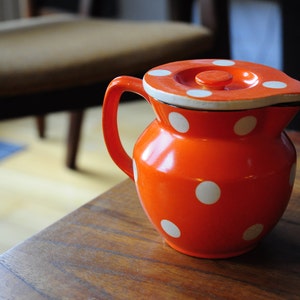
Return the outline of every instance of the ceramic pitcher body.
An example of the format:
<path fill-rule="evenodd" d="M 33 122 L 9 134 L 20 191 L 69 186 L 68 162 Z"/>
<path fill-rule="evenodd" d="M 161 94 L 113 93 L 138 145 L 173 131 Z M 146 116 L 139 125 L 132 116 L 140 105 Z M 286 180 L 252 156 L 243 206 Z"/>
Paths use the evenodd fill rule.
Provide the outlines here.
<path fill-rule="evenodd" d="M 204 67 L 200 64 L 174 72 L 174 65 L 166 65 L 149 71 L 143 80 L 130 77 L 121 77 L 114 80 L 108 89 L 103 108 L 103 124 L 104 134 L 108 149 L 116 164 L 134 180 L 141 203 L 148 217 L 156 229 L 171 247 L 183 253 L 196 257 L 213 258 L 231 257 L 249 251 L 274 227 L 282 215 L 288 203 L 292 190 L 296 167 L 296 153 L 293 145 L 283 130 L 297 111 L 297 107 L 268 106 L 257 104 L 250 108 L 248 100 L 253 102 L 248 95 L 245 107 L 238 107 L 242 103 L 227 103 L 230 108 L 225 110 L 226 102 L 236 98 L 216 100 L 217 104 L 201 103 L 207 109 L 199 109 L 199 97 L 194 95 L 201 95 L 200 100 L 207 101 L 209 91 L 218 95 L 224 93 L 224 85 L 234 85 L 233 91 L 237 91 L 237 85 L 241 90 L 260 84 L 256 82 L 247 83 L 232 82 L 231 74 L 214 72 L 221 69 L 212 64 L 213 60 L 205 60 Z M 133 156 L 129 157 L 122 147 L 116 122 L 117 107 L 120 96 L 125 91 L 131 91 L 142 95 L 153 107 L 156 117 L 140 136 L 134 147 Z M 203 73 L 207 84 L 207 71 L 212 69 L 218 85 L 198 88 L 199 73 Z M 187 86 L 192 98 L 181 97 L 181 91 L 172 94 L 169 87 L 176 84 Z M 174 80 L 161 94 L 162 81 Z M 264 80 L 268 81 L 288 83 L 286 77 L 280 80 L 277 76 L 275 80 Z M 157 87 L 151 81 L 153 76 L 159 81 Z M 269 96 L 264 96 L 263 101 L 270 101 Z M 250 82 L 249 74 L 244 74 Z M 214 79 L 208 84 L 215 84 Z M 211 104 L 216 109 L 208 108 Z M 256 76 L 257 70 L 251 73 Z M 239 66 L 239 74 L 243 68 Z M 196 83 L 192 80 L 197 76 Z M 240 95 L 237 101 L 243 99 Z"/>

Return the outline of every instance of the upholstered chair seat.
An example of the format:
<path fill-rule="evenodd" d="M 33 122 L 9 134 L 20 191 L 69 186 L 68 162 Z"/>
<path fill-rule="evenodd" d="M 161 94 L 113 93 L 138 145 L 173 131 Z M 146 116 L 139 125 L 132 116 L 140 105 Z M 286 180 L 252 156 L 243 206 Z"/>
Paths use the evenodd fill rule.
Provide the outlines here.
<path fill-rule="evenodd" d="M 185 23 L 161 21 L 132 21 L 96 18 L 84 18 L 77 15 L 67 14 L 59 14 L 4 22 L 0 23 L 0 98 L 1 104 L 0 119 L 10 118 L 31 115 L 41 115 L 57 111 L 67 110 L 76 112 L 95 105 L 101 105 L 105 88 L 114 77 L 125 74 L 134 76 L 141 75 L 149 69 L 160 64 L 178 60 L 204 57 L 213 44 L 213 35 L 210 30 L 202 26 Z M 67 165 L 74 169 L 82 115 L 77 115 L 75 127 L 71 125 L 69 135 Z"/>

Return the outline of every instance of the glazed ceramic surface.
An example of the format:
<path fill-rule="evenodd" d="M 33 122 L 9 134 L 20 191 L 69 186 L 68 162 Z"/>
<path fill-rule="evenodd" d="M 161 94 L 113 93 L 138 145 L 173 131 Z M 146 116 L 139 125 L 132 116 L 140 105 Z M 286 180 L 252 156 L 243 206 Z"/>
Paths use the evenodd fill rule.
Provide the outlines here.
<path fill-rule="evenodd" d="M 171 247 L 185 254 L 206 258 L 219 258 L 239 255 L 253 248 L 263 236 L 274 227 L 282 215 L 288 203 L 292 190 L 296 167 L 296 154 L 293 145 L 283 130 L 298 110 L 296 104 L 300 99 L 300 83 L 277 70 L 257 64 L 230 60 L 192 60 L 171 63 L 156 67 L 146 73 L 143 80 L 131 77 L 123 76 L 114 79 L 108 87 L 103 106 L 103 127 L 106 144 L 111 156 L 117 165 L 135 181 L 141 203 L 149 219 Z M 152 106 L 157 117 L 145 130 L 135 144 L 133 157 L 129 157 L 123 148 L 119 137 L 117 123 L 117 110 L 120 97 L 124 91 L 134 92 L 144 97 Z"/>

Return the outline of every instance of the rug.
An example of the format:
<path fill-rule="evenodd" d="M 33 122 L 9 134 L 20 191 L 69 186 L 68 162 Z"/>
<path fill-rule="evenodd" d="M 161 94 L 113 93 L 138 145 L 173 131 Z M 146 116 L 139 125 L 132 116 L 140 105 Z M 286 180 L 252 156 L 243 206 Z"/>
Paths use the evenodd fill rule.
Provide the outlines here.
<path fill-rule="evenodd" d="M 24 145 L 20 145 L 13 143 L 4 141 L 0 141 L 0 161 L 5 159 L 14 154 L 25 149 L 25 147 Z"/>

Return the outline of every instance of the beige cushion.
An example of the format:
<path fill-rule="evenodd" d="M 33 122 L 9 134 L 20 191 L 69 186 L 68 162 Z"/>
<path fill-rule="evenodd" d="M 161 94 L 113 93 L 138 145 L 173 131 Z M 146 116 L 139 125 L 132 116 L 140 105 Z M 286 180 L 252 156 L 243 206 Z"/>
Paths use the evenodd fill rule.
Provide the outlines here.
<path fill-rule="evenodd" d="M 163 63 L 181 59 L 201 57 L 201 55 L 211 47 L 212 35 L 206 28 L 181 23 L 155 22 L 120 21 L 105 19 L 84 19 L 67 15 L 66 16 L 37 18 L 26 21 L 16 22 L 0 27 L 0 95 L 14 95 L 38 91 L 42 91 L 98 82 L 104 80 L 110 80 L 119 75 L 143 72 L 154 66 Z"/>

